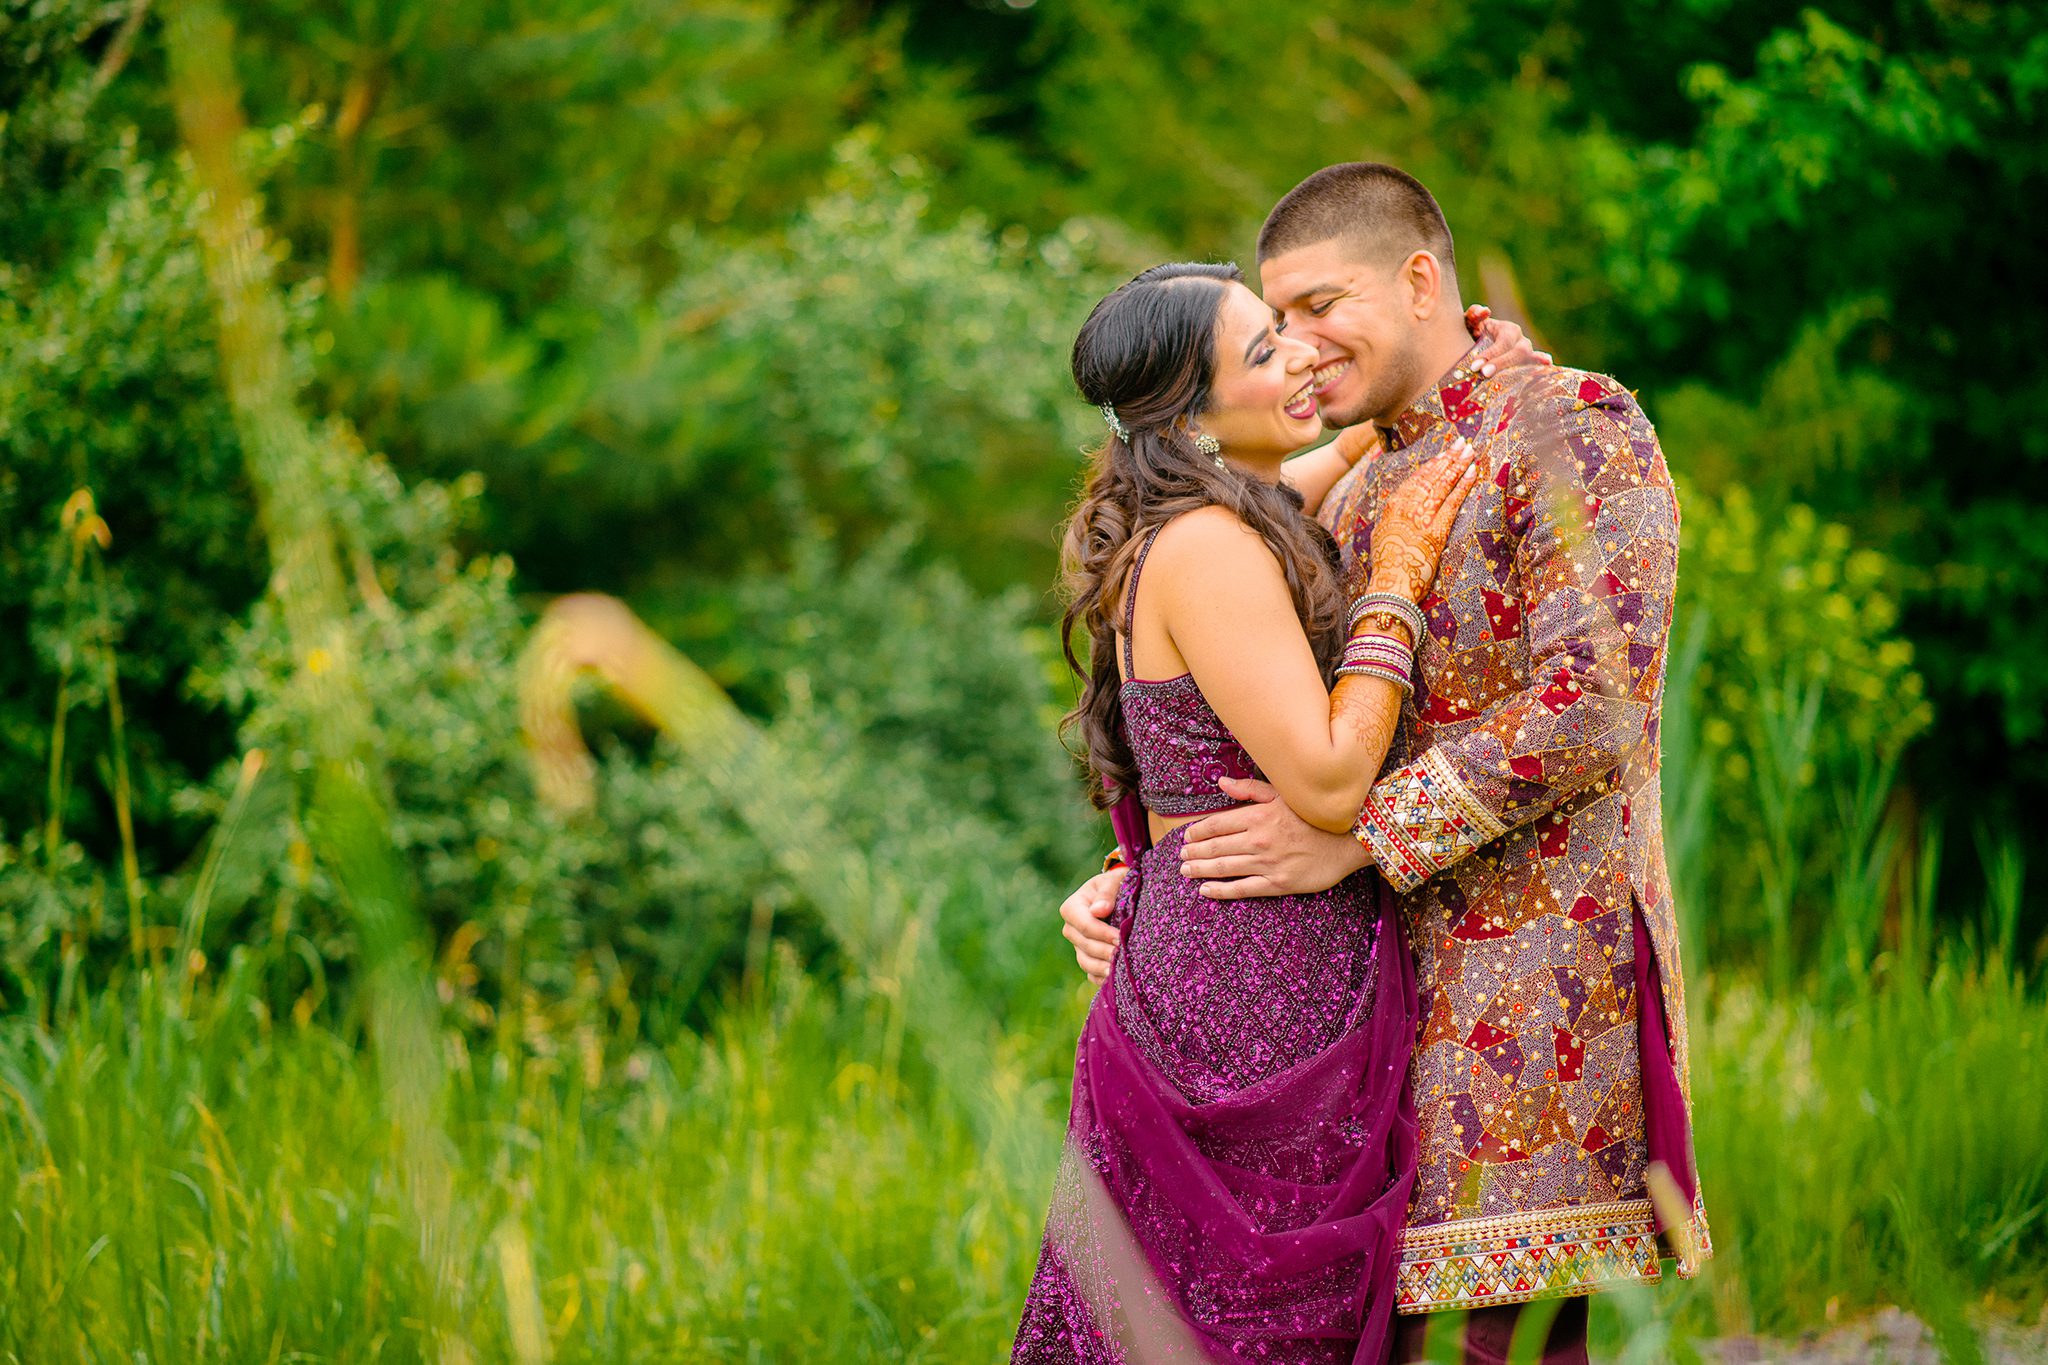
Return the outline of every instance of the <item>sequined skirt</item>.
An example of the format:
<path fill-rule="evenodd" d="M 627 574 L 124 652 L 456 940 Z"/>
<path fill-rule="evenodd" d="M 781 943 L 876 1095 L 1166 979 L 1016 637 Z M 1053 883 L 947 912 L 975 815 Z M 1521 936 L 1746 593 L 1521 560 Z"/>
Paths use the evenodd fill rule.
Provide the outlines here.
<path fill-rule="evenodd" d="M 1214 902 L 1178 872 L 1184 825 L 1142 856 L 1138 877 L 1128 879 L 1117 917 L 1124 934 L 1112 980 L 1120 1020 L 1135 1044 L 1196 1104 L 1222 1099 L 1322 1051 L 1354 1026 L 1371 1006 L 1377 934 L 1376 876 L 1361 873 L 1322 893 Z"/>
<path fill-rule="evenodd" d="M 1015 1344 L 1016 1361 L 1228 1360 L 1309 1362 L 1372 1359 L 1384 1347 L 1399 1234 L 1413 1177 L 1414 1123 L 1403 1089 L 1415 1019 L 1412 970 L 1396 929 L 1392 899 L 1369 872 L 1318 895 L 1212 902 L 1178 872 L 1182 832 L 1176 829 L 1142 858 L 1117 908 L 1124 935 L 1109 985 L 1098 995 L 1078 1045 L 1069 1133 L 1040 1260 Z"/>

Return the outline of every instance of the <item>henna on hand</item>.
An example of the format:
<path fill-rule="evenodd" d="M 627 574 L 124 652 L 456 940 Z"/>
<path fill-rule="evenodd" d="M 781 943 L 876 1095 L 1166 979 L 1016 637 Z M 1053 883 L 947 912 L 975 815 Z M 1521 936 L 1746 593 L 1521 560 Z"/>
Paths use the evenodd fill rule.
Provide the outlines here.
<path fill-rule="evenodd" d="M 1489 310 L 1484 304 L 1475 304 L 1467 309 L 1465 316 L 1467 329 L 1476 341 L 1482 343 L 1477 359 L 1480 373 L 1489 377 L 1499 369 L 1527 365 L 1548 365 L 1553 363 L 1550 354 L 1536 348 L 1533 340 L 1521 326 L 1513 321 L 1492 318 Z"/>
<path fill-rule="evenodd" d="M 1418 603 L 1434 582 L 1441 555 L 1463 501 L 1477 483 L 1477 455 L 1462 437 L 1448 451 L 1413 471 L 1389 499 L 1373 531 L 1368 589 L 1398 593 Z"/>

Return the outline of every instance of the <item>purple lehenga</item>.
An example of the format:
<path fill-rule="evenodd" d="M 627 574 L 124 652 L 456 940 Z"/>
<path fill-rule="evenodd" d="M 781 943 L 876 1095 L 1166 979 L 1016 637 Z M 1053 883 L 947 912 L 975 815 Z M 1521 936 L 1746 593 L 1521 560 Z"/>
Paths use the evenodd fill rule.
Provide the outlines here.
<path fill-rule="evenodd" d="M 1069 1127 L 1038 1266 L 1014 1344 L 1014 1362 L 1148 1361 L 1379 1362 L 1387 1353 L 1400 1236 L 1414 1175 L 1415 1115 L 1405 1084 L 1416 1024 L 1413 976 L 1390 891 L 1369 871 L 1318 894 L 1214 903 L 1178 872 L 1182 829 L 1145 848 L 1143 809 L 1120 809 L 1117 833 L 1134 858 L 1115 912 L 1124 936 L 1107 986 L 1097 994 L 1078 1042 Z M 1254 773 L 1250 758 L 1220 722 L 1189 675 L 1162 682 L 1126 681 L 1120 698 L 1146 809 L 1171 816 L 1228 808 L 1215 778 Z M 1142 550 L 1125 605 L 1124 672 L 1131 674 L 1130 620 Z"/>

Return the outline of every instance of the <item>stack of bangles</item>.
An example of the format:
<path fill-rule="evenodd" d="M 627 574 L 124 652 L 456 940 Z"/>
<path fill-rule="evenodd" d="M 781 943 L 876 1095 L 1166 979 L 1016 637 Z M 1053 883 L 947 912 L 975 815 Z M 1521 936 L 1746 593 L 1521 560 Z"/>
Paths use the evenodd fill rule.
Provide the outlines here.
<path fill-rule="evenodd" d="M 1395 684 L 1405 695 L 1413 692 L 1414 646 L 1389 633 L 1366 632 L 1353 634 L 1347 642 L 1337 676 L 1374 676 Z M 1406 626 L 1413 641 L 1421 640 L 1426 622 L 1415 603 L 1395 593 L 1374 592 L 1363 595 L 1354 606 L 1350 618 L 1352 631 L 1373 617 Z"/>

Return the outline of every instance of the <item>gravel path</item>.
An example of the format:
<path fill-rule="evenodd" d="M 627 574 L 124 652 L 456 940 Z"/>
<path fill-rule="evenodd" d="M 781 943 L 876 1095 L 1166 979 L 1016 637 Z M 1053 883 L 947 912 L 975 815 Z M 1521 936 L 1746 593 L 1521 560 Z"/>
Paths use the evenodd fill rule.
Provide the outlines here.
<path fill-rule="evenodd" d="M 1884 1309 L 1871 1318 L 1821 1334 L 1810 1334 L 1792 1342 L 1755 1338 L 1728 1338 L 1700 1344 L 1705 1358 L 1725 1365 L 1847 1365 L 1851 1362 L 1881 1362 L 1885 1365 L 1943 1365 L 1943 1357 L 1930 1330 L 1916 1316 L 1896 1307 Z M 2033 1326 L 1998 1320 L 1984 1320 L 1977 1323 L 1987 1365 L 2048 1365 L 2048 1312 Z"/>

